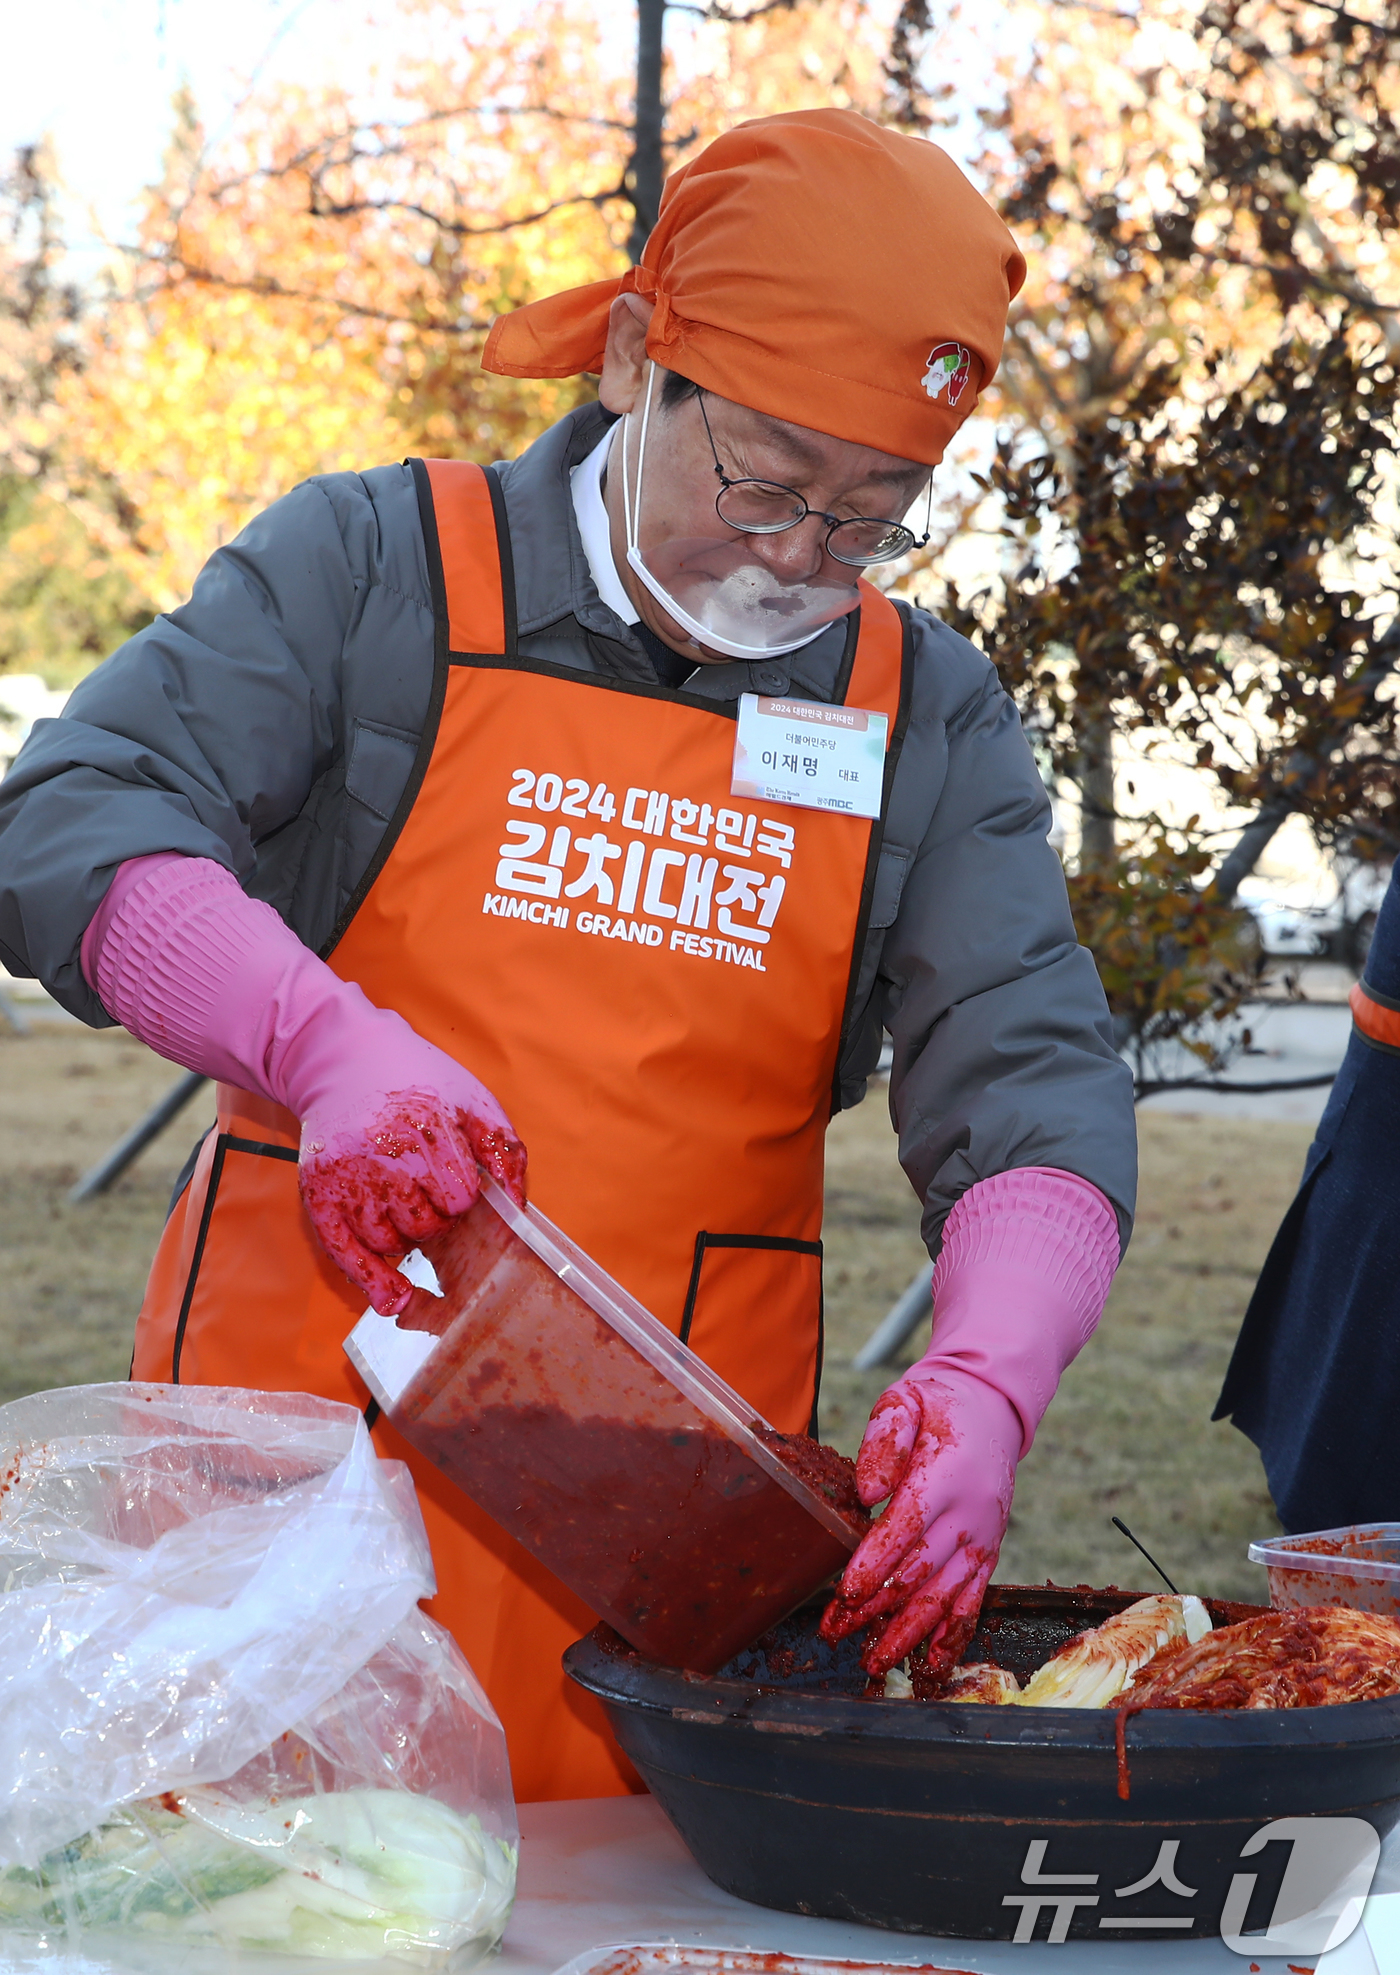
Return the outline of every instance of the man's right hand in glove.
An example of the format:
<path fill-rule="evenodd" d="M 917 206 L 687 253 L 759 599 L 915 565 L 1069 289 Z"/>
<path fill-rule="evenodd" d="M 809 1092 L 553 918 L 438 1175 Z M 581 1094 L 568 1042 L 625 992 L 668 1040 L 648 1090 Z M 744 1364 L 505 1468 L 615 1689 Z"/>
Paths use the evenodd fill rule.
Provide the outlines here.
<path fill-rule="evenodd" d="M 480 1166 L 518 1200 L 524 1199 L 526 1153 L 495 1097 L 454 1059 L 423 1039 L 397 1014 L 377 1008 L 306 948 L 271 908 L 248 897 L 230 874 L 214 862 L 170 853 L 122 864 L 83 942 L 82 969 L 110 1014 L 159 1053 L 184 1066 L 271 1098 L 301 1121 L 300 1182 L 305 1209 L 325 1250 L 382 1315 L 398 1314 L 413 1292 L 393 1261 L 467 1211 L 477 1196 Z"/>

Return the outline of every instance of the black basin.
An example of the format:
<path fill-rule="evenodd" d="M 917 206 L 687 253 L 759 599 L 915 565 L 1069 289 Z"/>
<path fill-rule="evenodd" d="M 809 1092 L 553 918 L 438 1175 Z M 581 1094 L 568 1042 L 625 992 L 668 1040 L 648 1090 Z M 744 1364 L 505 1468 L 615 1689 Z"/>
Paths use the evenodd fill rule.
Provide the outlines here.
<path fill-rule="evenodd" d="M 617 1738 L 704 1871 L 725 1890 L 762 1905 L 911 1932 L 974 1939 L 1182 1939 L 1216 1934 L 1235 1874 L 1257 1874 L 1245 1925 L 1267 1924 L 1292 1847 L 1273 1842 L 1242 1862 L 1242 1846 L 1269 1822 L 1296 1816 L 1364 1818 L 1382 1838 L 1400 1818 L 1400 1698 L 1309 1709 L 1142 1713 L 1128 1720 L 1129 1799 L 1119 1798 L 1113 1712 L 866 1700 L 854 1645 L 828 1649 L 814 1636 L 821 1603 L 811 1603 L 715 1676 L 688 1675 L 644 1660 L 601 1625 L 564 1655 L 569 1675 L 602 1700 Z M 992 1660 L 1024 1676 L 1068 1639 L 1144 1593 L 1002 1586 L 990 1590 L 967 1660 Z M 1260 1609 L 1206 1601 L 1218 1626 Z M 1161 1883 L 1121 1896 L 1157 1869 L 1191 1895 Z"/>

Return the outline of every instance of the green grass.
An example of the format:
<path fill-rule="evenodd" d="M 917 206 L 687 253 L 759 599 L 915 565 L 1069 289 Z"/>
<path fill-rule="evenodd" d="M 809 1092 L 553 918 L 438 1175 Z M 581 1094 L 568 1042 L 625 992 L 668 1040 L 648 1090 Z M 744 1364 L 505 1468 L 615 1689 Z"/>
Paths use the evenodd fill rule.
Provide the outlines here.
<path fill-rule="evenodd" d="M 125 1378 L 130 1364 L 135 1317 L 176 1174 L 193 1140 L 212 1116 L 212 1093 L 203 1093 L 110 1193 L 81 1207 L 67 1204 L 66 1191 L 182 1074 L 122 1033 L 46 1028 L 23 1038 L 0 1034 L 0 1401 L 45 1387 Z"/>

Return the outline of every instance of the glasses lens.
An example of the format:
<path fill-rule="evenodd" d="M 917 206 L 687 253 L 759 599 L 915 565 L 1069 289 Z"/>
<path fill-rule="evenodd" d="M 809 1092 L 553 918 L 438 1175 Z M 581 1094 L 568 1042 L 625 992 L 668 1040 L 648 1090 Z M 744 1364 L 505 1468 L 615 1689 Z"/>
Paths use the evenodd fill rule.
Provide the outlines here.
<path fill-rule="evenodd" d="M 717 501 L 717 513 L 726 524 L 742 532 L 757 533 L 779 532 L 793 526 L 803 518 L 807 511 L 805 504 L 793 489 L 753 478 L 730 482 L 722 488 Z"/>
<path fill-rule="evenodd" d="M 909 530 L 891 521 L 874 518 L 854 518 L 840 523 L 831 530 L 827 542 L 828 552 L 836 559 L 849 564 L 861 566 L 895 559 L 908 551 L 915 539 Z"/>

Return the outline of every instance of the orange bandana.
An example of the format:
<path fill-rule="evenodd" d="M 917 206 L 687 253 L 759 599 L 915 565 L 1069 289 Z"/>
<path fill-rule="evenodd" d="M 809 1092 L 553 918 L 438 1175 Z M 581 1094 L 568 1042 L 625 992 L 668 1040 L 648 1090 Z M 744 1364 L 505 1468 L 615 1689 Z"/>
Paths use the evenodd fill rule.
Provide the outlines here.
<path fill-rule="evenodd" d="M 487 370 L 522 377 L 568 376 L 601 370 L 610 304 L 629 290 L 656 302 L 646 341 L 650 358 L 716 394 L 783 420 L 912 460 L 935 465 L 998 367 L 1008 306 L 1024 281 L 1025 262 L 1005 226 L 948 156 L 929 142 L 887 131 L 851 111 L 823 110 L 755 119 L 724 135 L 670 178 L 641 265 L 615 277 L 536 302 L 494 321 L 481 360 Z"/>

